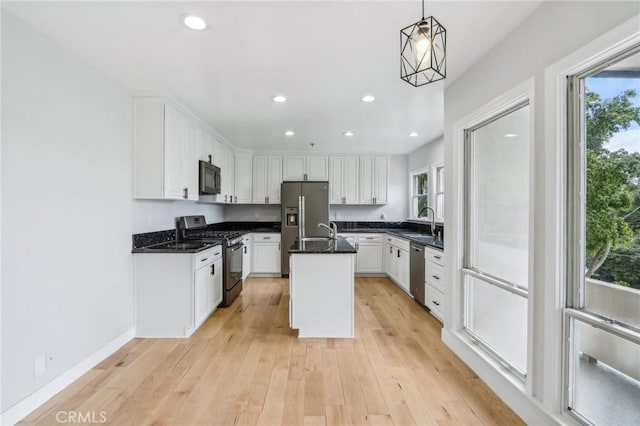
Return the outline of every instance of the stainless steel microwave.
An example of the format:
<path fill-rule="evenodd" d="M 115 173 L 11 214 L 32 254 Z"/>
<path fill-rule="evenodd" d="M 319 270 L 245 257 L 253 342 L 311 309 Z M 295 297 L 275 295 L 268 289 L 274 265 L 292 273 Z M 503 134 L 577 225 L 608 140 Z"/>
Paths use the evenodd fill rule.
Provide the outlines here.
<path fill-rule="evenodd" d="M 199 163 L 199 193 L 213 195 L 220 194 L 221 190 L 221 173 L 220 168 L 208 162 L 200 160 Z"/>

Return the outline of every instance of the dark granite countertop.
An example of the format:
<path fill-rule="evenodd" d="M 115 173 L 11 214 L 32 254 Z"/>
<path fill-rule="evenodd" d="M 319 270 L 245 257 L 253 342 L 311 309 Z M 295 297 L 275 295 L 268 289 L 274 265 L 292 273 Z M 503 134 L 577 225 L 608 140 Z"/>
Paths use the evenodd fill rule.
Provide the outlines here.
<path fill-rule="evenodd" d="M 429 233 L 409 229 L 387 228 L 344 228 L 338 231 L 341 233 L 388 233 L 410 241 L 426 246 L 432 247 L 440 250 L 444 250 L 443 240 L 439 240 L 435 238 Z"/>
<path fill-rule="evenodd" d="M 195 242 L 179 243 L 175 243 L 174 241 L 171 241 L 133 249 L 131 253 L 169 253 L 178 254 L 182 253 L 189 254 L 201 252 L 219 245 L 220 244 Z"/>
<path fill-rule="evenodd" d="M 336 240 L 322 241 L 306 241 L 300 242 L 298 239 L 290 248 L 288 253 L 292 254 L 353 254 L 357 253 L 356 249 L 342 237 L 338 237 Z"/>

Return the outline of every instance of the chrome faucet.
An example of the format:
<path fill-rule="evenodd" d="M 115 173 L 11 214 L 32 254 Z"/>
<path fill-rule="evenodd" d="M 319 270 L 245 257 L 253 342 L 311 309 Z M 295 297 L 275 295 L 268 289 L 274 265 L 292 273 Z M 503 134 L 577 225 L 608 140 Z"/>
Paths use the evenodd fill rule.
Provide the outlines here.
<path fill-rule="evenodd" d="M 329 231 L 331 240 L 332 239 L 337 239 L 337 226 L 334 222 L 330 222 L 330 226 L 323 223 L 318 223 L 318 228 L 325 228 Z"/>
<path fill-rule="evenodd" d="M 418 214 L 418 218 L 420 218 L 425 210 L 430 210 L 432 213 L 432 218 L 430 227 L 431 227 L 430 231 L 432 236 L 435 237 L 437 236 L 435 226 L 435 211 L 432 207 L 427 206 L 420 210 Z"/>

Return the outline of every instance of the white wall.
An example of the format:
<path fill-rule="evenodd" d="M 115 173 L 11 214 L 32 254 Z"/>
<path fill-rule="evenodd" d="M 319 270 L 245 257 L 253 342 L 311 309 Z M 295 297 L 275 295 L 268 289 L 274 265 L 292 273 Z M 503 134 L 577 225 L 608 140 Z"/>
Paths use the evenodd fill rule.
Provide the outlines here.
<path fill-rule="evenodd" d="M 556 157 L 548 156 L 550 163 L 545 164 L 545 69 L 629 18 L 640 13 L 640 5 L 636 2 L 545 2 L 527 19 L 460 77 L 445 89 L 445 191 L 448 201 L 445 219 L 448 225 L 445 244 L 447 254 L 446 275 L 449 282 L 443 338 L 466 363 L 472 366 L 482 379 L 529 424 L 549 423 L 551 419 L 539 416 L 559 414 L 560 410 L 561 375 L 556 362 L 559 356 L 560 343 L 545 327 L 544 312 L 553 312 L 556 306 L 544 306 L 555 298 L 552 293 L 561 291 L 544 278 L 555 274 L 545 263 L 545 246 L 554 247 L 554 242 L 545 241 L 545 230 L 557 228 L 557 224 L 547 218 L 555 216 L 545 203 L 545 199 L 553 199 L 555 194 L 545 194 L 545 169 L 554 170 Z M 454 124 L 532 77 L 534 86 L 534 196 L 531 201 L 535 207 L 534 222 L 533 278 L 531 282 L 532 312 L 532 365 L 528 375 L 532 387 L 527 391 L 506 377 L 500 368 L 478 354 L 472 345 L 457 337 L 461 321 L 459 313 L 460 301 L 459 266 L 462 253 L 462 182 L 459 171 L 461 149 L 456 148 L 460 142 L 454 131 Z"/>
<path fill-rule="evenodd" d="M 171 229 L 175 229 L 175 218 L 179 216 L 194 215 L 205 215 L 206 223 L 216 223 L 224 221 L 224 206 L 215 204 L 196 203 L 189 201 L 142 200 L 133 200 L 133 233 L 143 233 Z"/>
<path fill-rule="evenodd" d="M 444 136 L 441 136 L 417 149 L 408 155 L 408 170 L 411 172 L 427 167 L 431 170 L 434 166 L 444 164 Z"/>
<path fill-rule="evenodd" d="M 132 201 L 132 106 L 129 92 L 9 13 L 2 11 L 2 149 L 1 179 L 2 187 L 2 343 L 2 413 L 7 410 L 133 327 L 133 285 L 131 243 L 131 233 L 173 228 L 173 217 L 183 214 L 205 214 L 209 220 L 221 220 L 223 207 L 193 203 Z M 40 355 L 47 355 L 47 373 L 34 378 L 34 359 Z"/>

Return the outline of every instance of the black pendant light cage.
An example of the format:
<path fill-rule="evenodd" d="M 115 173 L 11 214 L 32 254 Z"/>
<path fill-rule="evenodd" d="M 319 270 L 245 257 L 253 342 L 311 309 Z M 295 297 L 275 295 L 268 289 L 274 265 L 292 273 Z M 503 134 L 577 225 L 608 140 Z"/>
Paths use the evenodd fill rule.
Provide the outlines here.
<path fill-rule="evenodd" d="M 400 30 L 401 40 L 401 78 L 416 87 L 420 86 L 446 78 L 446 29 L 432 16 L 427 18 L 423 16 L 421 20 Z M 418 47 L 419 42 L 423 42 L 423 50 Z"/>

